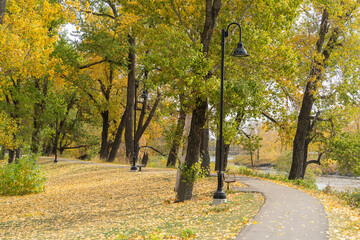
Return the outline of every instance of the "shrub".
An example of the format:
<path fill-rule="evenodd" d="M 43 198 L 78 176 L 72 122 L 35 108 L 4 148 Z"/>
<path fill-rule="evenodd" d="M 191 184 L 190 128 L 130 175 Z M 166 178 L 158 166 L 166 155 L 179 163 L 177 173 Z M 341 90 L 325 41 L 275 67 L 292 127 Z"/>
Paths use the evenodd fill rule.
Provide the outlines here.
<path fill-rule="evenodd" d="M 354 191 L 350 191 L 342 192 L 338 193 L 338 196 L 345 200 L 350 206 L 360 208 L 360 189 L 355 189 Z"/>
<path fill-rule="evenodd" d="M 238 172 L 240 174 L 242 174 L 248 176 L 254 176 L 254 174 L 252 170 L 247 168 L 248 167 L 242 166 L 240 166 Z"/>
<path fill-rule="evenodd" d="M 189 228 L 181 230 L 180 235 L 181 238 L 183 239 L 187 239 L 193 237 L 197 236 L 196 235 L 196 230 L 192 228 Z"/>
<path fill-rule="evenodd" d="M 6 164 L 0 167 L 0 195 L 8 196 L 19 195 L 26 195 L 26 194 L 43 192 L 46 178 L 40 167 L 35 164 L 36 156 L 32 155 L 24 157 L 20 159 L 15 163 L 10 164 Z"/>

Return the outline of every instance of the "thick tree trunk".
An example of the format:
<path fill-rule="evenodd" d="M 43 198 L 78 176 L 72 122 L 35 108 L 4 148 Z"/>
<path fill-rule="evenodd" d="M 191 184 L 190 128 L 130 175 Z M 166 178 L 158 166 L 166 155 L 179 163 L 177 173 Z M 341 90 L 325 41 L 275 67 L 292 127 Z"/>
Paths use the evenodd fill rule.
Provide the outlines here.
<path fill-rule="evenodd" d="M 50 156 L 52 153 L 53 146 L 52 146 L 53 144 L 51 140 L 47 139 L 43 144 L 43 150 L 42 148 L 43 155 L 48 156 Z"/>
<path fill-rule="evenodd" d="M 200 150 L 202 162 L 201 167 L 206 173 L 206 176 L 210 176 L 210 162 L 209 145 L 209 129 L 205 128 L 207 129 L 202 129 L 202 136 Z"/>
<path fill-rule="evenodd" d="M 302 177 L 303 170 L 304 164 L 303 162 L 306 154 L 305 152 L 306 148 L 305 144 L 308 134 L 308 128 L 310 124 L 310 116 L 314 100 L 313 92 L 315 91 L 315 85 L 314 81 L 310 80 L 307 84 L 304 94 L 301 108 L 300 112 L 298 116 L 298 121 L 297 128 L 295 136 L 293 143 L 293 158 L 290 172 L 289 179 L 297 179 Z"/>
<path fill-rule="evenodd" d="M 114 162 L 119 148 L 121 143 L 121 139 L 125 125 L 125 120 L 129 111 L 128 112 L 128 108 L 127 110 L 125 110 L 124 114 L 118 127 L 117 130 L 113 144 L 107 161 L 110 162 Z"/>
<path fill-rule="evenodd" d="M 179 154 L 179 165 L 182 166 L 185 162 L 186 155 L 186 151 L 188 144 L 188 138 L 191 126 L 192 114 L 186 114 L 185 120 L 184 129 L 182 137 L 185 141 L 184 145 L 181 147 L 178 156 Z M 180 180 L 180 167 L 179 169 L 178 167 L 177 172 L 175 187 L 175 192 L 177 192 L 179 188 Z"/>
<path fill-rule="evenodd" d="M 9 149 L 8 163 L 10 164 L 14 162 L 14 160 L 16 164 L 17 163 L 19 158 L 20 158 L 20 148 L 16 148 L 18 149 L 10 150 Z"/>
<path fill-rule="evenodd" d="M 337 42 L 339 31 L 337 28 L 333 30 L 326 46 L 323 48 L 325 40 L 329 27 L 329 21 L 328 23 L 329 14 L 326 8 L 323 11 L 319 34 L 319 38 L 316 43 L 316 51 L 324 57 L 321 61 L 314 59 L 311 68 L 303 97 L 302 104 L 298 118 L 297 130 L 293 142 L 293 158 L 290 172 L 289 179 L 296 179 L 304 177 L 307 156 L 308 144 L 307 140 L 309 139 L 311 129 L 309 129 L 311 113 L 314 102 L 314 94 L 318 88 L 318 84 L 322 78 L 322 74 L 326 66 L 326 62 L 330 56 L 331 52 L 334 48 Z"/>
<path fill-rule="evenodd" d="M 310 142 L 309 137 L 309 135 L 305 141 L 304 150 L 304 156 L 303 163 L 302 172 L 300 178 L 302 178 L 303 179 L 305 175 L 307 166 L 308 153 L 308 149 Z"/>
<path fill-rule="evenodd" d="M 10 164 L 14 162 L 15 156 L 15 150 L 13 150 L 9 149 L 8 152 L 9 153 L 8 156 L 8 163 Z"/>
<path fill-rule="evenodd" d="M 175 132 L 175 134 L 172 145 L 171 149 L 170 149 L 168 158 L 167 163 L 167 167 L 171 166 L 175 166 L 177 161 L 180 144 L 182 140 L 183 133 L 185 124 L 186 114 L 182 107 L 180 107 L 179 115 Z"/>
<path fill-rule="evenodd" d="M 187 152 L 185 159 L 185 163 L 189 168 L 194 164 L 199 161 L 200 156 L 200 152 L 201 132 L 206 120 L 205 118 L 208 102 L 198 98 L 196 107 L 193 111 L 191 124 L 188 141 Z M 186 200 L 190 200 L 192 196 L 193 183 L 189 182 L 184 178 L 184 174 L 180 173 L 179 187 L 177 192 L 176 201 L 182 202 Z"/>
<path fill-rule="evenodd" d="M 205 124 L 206 120 L 206 112 L 208 104 L 206 99 L 200 97 L 196 99 L 196 105 L 193 113 L 189 137 L 188 140 L 187 154 L 185 160 L 188 167 L 199 161 L 200 155 L 200 145 L 202 136 L 201 132 Z M 217 17 L 219 13 L 221 6 L 221 0 L 206 0 L 206 7 L 205 22 L 203 31 L 201 34 L 201 41 L 203 48 L 203 54 L 207 55 L 210 48 L 210 44 L 212 37 Z M 180 180 L 176 200 L 182 202 L 186 200 L 190 200 L 192 196 L 193 184 L 188 182 L 184 178 L 183 174 L 180 174 Z M 212 75 L 210 74 L 206 78 L 205 76 L 204 81 Z"/>
<path fill-rule="evenodd" d="M 108 141 L 109 123 L 109 112 L 110 111 L 106 110 L 102 112 L 101 111 L 102 123 L 102 129 L 101 140 L 100 159 L 102 159 L 106 160 L 108 156 Z"/>
<path fill-rule="evenodd" d="M 6 8 L 6 4 L 7 0 L 0 0 L 0 25 L 3 24 L 3 20 L 5 13 Z"/>
<path fill-rule="evenodd" d="M 134 111 L 133 113 L 135 98 L 135 87 L 136 81 L 135 70 L 136 64 L 135 66 L 136 61 L 135 44 L 135 39 L 129 35 L 128 37 L 129 47 L 128 62 L 129 60 L 128 69 L 128 76 L 127 95 L 127 99 L 126 108 L 128 111 L 125 118 L 125 140 L 126 152 L 126 156 L 129 161 L 132 159 L 133 149 L 133 126 L 133 119 Z"/>

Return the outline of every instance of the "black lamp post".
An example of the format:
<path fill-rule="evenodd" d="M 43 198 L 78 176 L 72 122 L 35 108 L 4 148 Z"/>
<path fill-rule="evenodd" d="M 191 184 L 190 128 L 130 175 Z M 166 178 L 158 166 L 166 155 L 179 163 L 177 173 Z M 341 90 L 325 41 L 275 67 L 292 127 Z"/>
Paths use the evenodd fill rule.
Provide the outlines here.
<path fill-rule="evenodd" d="M 142 81 L 140 80 L 135 82 L 135 93 L 134 112 L 134 122 L 133 126 L 134 130 L 133 137 L 133 158 L 132 165 L 130 170 L 133 171 L 137 171 L 136 163 L 137 159 L 138 148 L 136 139 L 136 120 L 137 102 L 137 90 L 140 81 L 143 82 L 144 86 L 144 88 L 140 97 L 144 99 L 144 101 L 148 98 L 148 94 L 147 93 L 145 83 Z"/>
<path fill-rule="evenodd" d="M 221 64 L 221 85 L 220 108 L 220 130 L 219 135 L 220 147 L 219 151 L 220 159 L 219 157 L 218 180 L 218 186 L 217 190 L 214 194 L 213 199 L 213 204 L 217 205 L 219 204 L 226 203 L 226 195 L 223 189 L 223 175 L 222 171 L 223 163 L 223 109 L 224 87 L 224 69 L 225 47 L 225 39 L 229 34 L 229 28 L 231 25 L 235 25 L 239 27 L 240 31 L 240 38 L 237 47 L 233 52 L 232 56 L 241 57 L 245 57 L 249 56 L 247 52 L 244 48 L 241 39 L 241 26 L 237 23 L 230 23 L 227 27 L 226 31 L 222 28 L 222 36 L 221 49 L 222 53 Z"/>

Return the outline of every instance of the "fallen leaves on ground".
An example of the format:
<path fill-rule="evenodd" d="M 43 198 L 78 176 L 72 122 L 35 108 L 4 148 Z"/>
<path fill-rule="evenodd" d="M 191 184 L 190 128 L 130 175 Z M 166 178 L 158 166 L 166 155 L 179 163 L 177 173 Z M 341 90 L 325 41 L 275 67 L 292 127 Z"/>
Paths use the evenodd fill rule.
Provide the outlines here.
<path fill-rule="evenodd" d="M 5 239 L 177 239 L 194 237 L 200 239 L 232 239 L 248 221 L 243 219 L 252 219 L 263 202 L 262 194 L 239 193 L 234 192 L 227 193 L 228 203 L 217 206 L 211 205 L 213 193 L 216 189 L 216 178 L 210 178 L 200 181 L 194 188 L 194 200 L 183 203 L 174 203 L 174 189 L 176 172 L 172 170 L 153 171 L 149 168 L 141 172 L 131 172 L 127 169 L 65 163 L 53 164 L 45 161 L 44 165 L 49 177 L 45 193 L 24 196 L 0 197 L 0 235 Z"/>

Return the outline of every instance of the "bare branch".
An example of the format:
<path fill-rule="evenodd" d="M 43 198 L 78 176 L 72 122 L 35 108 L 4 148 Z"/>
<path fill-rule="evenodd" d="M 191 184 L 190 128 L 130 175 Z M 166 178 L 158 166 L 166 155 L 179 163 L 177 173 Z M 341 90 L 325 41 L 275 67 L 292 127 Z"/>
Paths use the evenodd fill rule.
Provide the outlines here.
<path fill-rule="evenodd" d="M 136 142 L 138 142 L 141 137 L 148 126 L 150 124 L 151 120 L 155 114 L 155 111 L 161 99 L 161 94 L 159 90 L 158 89 L 157 96 L 157 97 L 155 102 L 144 124 L 141 128 L 137 130 L 135 137 Z"/>
<path fill-rule="evenodd" d="M 180 11 L 177 10 L 175 5 L 174 2 L 175 1 L 170 1 L 171 3 L 171 7 L 174 12 L 177 16 L 181 24 L 184 28 L 186 33 L 190 39 L 193 43 L 196 43 L 196 41 L 192 35 L 191 36 L 190 31 L 188 27 L 184 22 L 181 15 Z"/>
<path fill-rule="evenodd" d="M 115 19 L 115 17 L 111 15 L 107 14 L 97 13 L 89 11 L 83 10 L 81 10 L 79 11 L 87 13 L 98 16 L 107 17 L 114 19 Z"/>
<path fill-rule="evenodd" d="M 312 164 L 316 164 L 321 165 L 320 159 L 321 160 L 323 156 L 323 154 L 324 154 L 328 152 L 330 152 L 329 148 L 328 150 L 326 150 L 320 153 L 318 156 L 317 160 L 311 160 L 306 162 L 306 165 Z"/>
<path fill-rule="evenodd" d="M 114 19 L 116 19 L 118 16 L 118 12 L 115 5 L 109 0 L 106 1 L 112 10 L 114 15 Z"/>
<path fill-rule="evenodd" d="M 261 112 L 261 114 L 269 120 L 277 125 L 282 129 L 285 129 L 285 127 L 273 118 L 264 112 Z"/>
<path fill-rule="evenodd" d="M 66 149 L 72 149 L 85 148 L 89 146 L 87 145 L 78 145 L 80 146 L 70 147 L 66 147 L 64 146 L 61 148 Z"/>
<path fill-rule="evenodd" d="M 100 64 L 107 61 L 105 58 L 104 60 L 103 60 L 96 62 L 87 64 L 79 67 L 79 69 L 82 69 L 89 68 L 95 65 Z"/>
<path fill-rule="evenodd" d="M 251 135 L 246 133 L 245 131 L 241 130 L 244 135 L 249 139 L 250 139 Z"/>
<path fill-rule="evenodd" d="M 163 156 L 167 156 L 168 155 L 161 152 L 153 147 L 149 146 L 142 146 L 140 147 L 139 148 L 139 149 L 144 148 L 149 148 L 153 150 L 158 153 L 159 153 Z"/>

